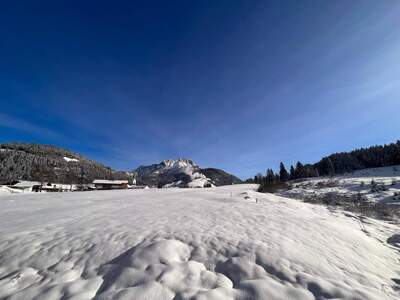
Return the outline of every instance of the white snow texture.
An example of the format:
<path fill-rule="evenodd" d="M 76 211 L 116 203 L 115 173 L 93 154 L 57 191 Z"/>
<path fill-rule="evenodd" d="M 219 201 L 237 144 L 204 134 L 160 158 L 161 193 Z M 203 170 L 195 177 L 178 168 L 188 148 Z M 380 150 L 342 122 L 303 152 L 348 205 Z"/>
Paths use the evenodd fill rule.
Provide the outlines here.
<path fill-rule="evenodd" d="M 332 212 L 322 206 L 313 205 L 277 196 L 255 192 L 256 185 L 238 185 L 207 189 L 162 189 L 103 191 L 68 193 L 26 194 L 0 197 L 0 299 L 164 299 L 168 300 L 189 299 L 378 299 L 398 299 L 400 278 L 399 251 L 394 234 L 399 232 L 399 226 L 370 219 L 364 220 L 366 231 L 362 231 L 357 217 L 348 213 Z M 386 242 L 390 237 L 395 241 L 391 244 Z"/>

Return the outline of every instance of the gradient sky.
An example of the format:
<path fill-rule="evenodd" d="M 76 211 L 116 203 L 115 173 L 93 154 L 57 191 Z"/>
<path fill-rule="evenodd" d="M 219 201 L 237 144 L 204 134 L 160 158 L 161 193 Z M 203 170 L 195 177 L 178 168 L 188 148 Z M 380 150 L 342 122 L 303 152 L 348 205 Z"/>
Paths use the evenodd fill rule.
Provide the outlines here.
<path fill-rule="evenodd" d="M 297 161 L 315 162 L 325 155 L 358 147 L 391 142 L 400 138 L 400 0 L 336 1 L 200 1 L 9 1 L 2 3 L 0 13 L 0 142 L 19 141 L 53 144 L 78 152 L 118 169 L 130 170 L 141 164 L 151 164 L 167 158 L 188 157 L 201 165 L 222 168 L 243 178 L 249 177 L 270 167 L 277 168 L 281 160 L 288 165 Z"/>

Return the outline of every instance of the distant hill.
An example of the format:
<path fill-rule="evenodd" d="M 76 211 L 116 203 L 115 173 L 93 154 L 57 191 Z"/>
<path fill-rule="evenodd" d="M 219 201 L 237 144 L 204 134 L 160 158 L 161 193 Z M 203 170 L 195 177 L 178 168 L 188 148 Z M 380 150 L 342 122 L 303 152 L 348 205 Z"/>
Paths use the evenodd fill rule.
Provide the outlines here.
<path fill-rule="evenodd" d="M 217 186 L 219 186 L 228 185 L 241 183 L 241 180 L 237 177 L 224 171 L 220 169 L 212 168 L 205 168 L 200 170 L 200 172 L 206 176 L 208 178 Z"/>
<path fill-rule="evenodd" d="M 132 178 L 128 173 L 114 170 L 97 162 L 88 159 L 79 154 L 57 147 L 49 145 L 21 143 L 8 143 L 6 144 L 0 144 L 0 184 L 8 183 L 17 180 L 25 180 L 64 183 L 89 183 L 96 179 L 130 179 Z"/>
<path fill-rule="evenodd" d="M 241 183 L 240 179 L 221 170 L 212 168 L 202 169 L 191 160 L 185 159 L 178 159 L 176 160 L 165 160 L 157 164 L 146 166 L 139 166 L 134 172 L 136 176 L 137 183 L 140 184 L 159 187 L 199 187 L 214 186 L 229 185 L 235 183 Z"/>

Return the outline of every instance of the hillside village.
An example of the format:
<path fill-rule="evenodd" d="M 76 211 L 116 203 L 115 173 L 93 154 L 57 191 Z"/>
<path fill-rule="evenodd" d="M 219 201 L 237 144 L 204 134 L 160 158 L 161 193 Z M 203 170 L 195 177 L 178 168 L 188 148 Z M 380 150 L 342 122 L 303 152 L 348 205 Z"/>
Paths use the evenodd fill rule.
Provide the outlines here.
<path fill-rule="evenodd" d="M 146 186 L 140 186 L 136 185 L 134 178 L 131 185 L 128 180 L 115 180 L 95 179 L 92 183 L 88 184 L 67 184 L 46 182 L 24 181 L 18 181 L 11 185 L 4 185 L 0 186 L 0 192 L 7 193 L 21 193 L 44 192 L 66 192 L 85 191 L 102 190 L 125 189 L 132 189 L 149 188 Z"/>

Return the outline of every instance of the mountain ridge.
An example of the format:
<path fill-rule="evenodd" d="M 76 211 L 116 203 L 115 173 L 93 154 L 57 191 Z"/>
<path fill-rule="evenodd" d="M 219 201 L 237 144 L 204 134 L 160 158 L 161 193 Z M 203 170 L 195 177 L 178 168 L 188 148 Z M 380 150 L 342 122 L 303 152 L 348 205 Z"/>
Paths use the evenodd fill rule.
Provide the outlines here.
<path fill-rule="evenodd" d="M 159 163 L 146 166 L 140 166 L 134 171 L 138 184 L 161 187 L 203 187 L 227 185 L 242 182 L 239 178 L 222 170 L 214 168 L 201 168 L 195 163 L 192 160 L 184 158 L 179 158 L 177 159 L 172 159 L 164 160 Z"/>

